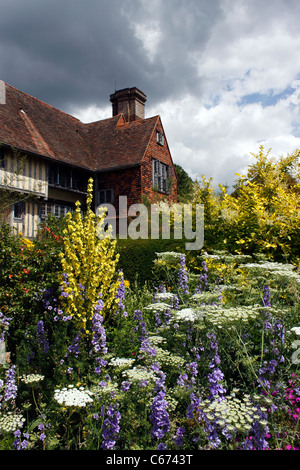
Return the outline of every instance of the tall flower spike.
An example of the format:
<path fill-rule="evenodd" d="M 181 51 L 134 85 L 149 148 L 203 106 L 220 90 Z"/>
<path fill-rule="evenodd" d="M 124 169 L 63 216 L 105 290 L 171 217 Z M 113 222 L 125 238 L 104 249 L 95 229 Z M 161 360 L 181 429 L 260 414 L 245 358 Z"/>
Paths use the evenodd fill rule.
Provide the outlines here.
<path fill-rule="evenodd" d="M 117 291 L 122 281 L 116 277 L 116 267 L 119 255 L 115 254 L 116 240 L 112 240 L 111 237 L 98 237 L 98 224 L 103 222 L 105 217 L 104 213 L 97 218 L 91 208 L 93 193 L 93 180 L 89 179 L 88 192 L 86 201 L 87 209 L 83 217 L 81 210 L 81 204 L 77 200 L 75 212 L 73 216 L 69 213 L 66 215 L 67 227 L 63 232 L 63 251 L 60 255 L 64 279 L 62 279 L 63 295 L 61 299 L 63 312 L 66 317 L 71 316 L 77 324 L 78 329 L 82 327 L 85 331 L 89 331 L 96 306 L 99 301 L 99 292 L 102 297 L 103 305 L 102 314 L 103 318 L 109 313 L 116 310 L 118 302 L 117 297 Z"/>
<path fill-rule="evenodd" d="M 189 294 L 188 281 L 188 276 L 187 272 L 185 259 L 185 255 L 181 255 L 180 257 L 180 261 L 179 280 L 179 288 L 182 292 L 182 293 L 186 295 Z"/>

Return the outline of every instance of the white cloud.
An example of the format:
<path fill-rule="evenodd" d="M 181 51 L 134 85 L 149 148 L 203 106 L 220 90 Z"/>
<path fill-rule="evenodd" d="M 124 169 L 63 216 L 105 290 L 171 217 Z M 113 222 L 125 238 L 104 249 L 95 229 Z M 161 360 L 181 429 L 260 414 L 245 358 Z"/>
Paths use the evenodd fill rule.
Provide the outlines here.
<path fill-rule="evenodd" d="M 72 107 L 70 110 L 70 114 L 78 119 L 84 123 L 90 123 L 92 122 L 109 118 L 112 116 L 111 106 L 109 106 L 99 107 L 95 105 L 90 105 L 92 106 L 84 107 Z"/>
<path fill-rule="evenodd" d="M 272 148 L 272 153 L 276 156 L 293 152 L 296 148 L 300 148 L 300 138 L 293 135 L 293 127 L 295 122 L 299 121 L 299 109 L 293 103 L 298 100 L 297 90 L 285 99 L 280 100 L 272 106 L 263 107 L 261 103 L 255 103 L 239 106 L 235 96 L 231 100 L 231 94 L 235 95 L 235 91 L 225 93 L 220 98 L 218 104 L 207 108 L 202 104 L 201 99 L 197 100 L 192 95 L 179 101 L 167 101 L 153 110 L 153 114 L 159 111 L 164 125 L 174 161 L 182 166 L 194 177 L 203 174 L 207 177 L 213 177 L 215 183 L 227 184 L 231 185 L 236 177 L 235 173 L 244 172 L 246 167 L 254 160 L 250 153 L 257 153 L 260 144 L 264 145 L 266 149 Z"/>
<path fill-rule="evenodd" d="M 149 60 L 152 62 L 157 54 L 160 41 L 162 37 L 162 33 L 159 27 L 159 22 L 152 22 L 149 24 L 143 24 L 137 23 L 134 25 L 135 35 L 141 42 L 144 49 L 147 55 Z"/>
<path fill-rule="evenodd" d="M 236 173 L 243 172 L 253 160 L 251 152 L 256 153 L 261 143 L 267 149 L 271 148 L 274 156 L 291 153 L 300 146 L 300 75 L 299 71 L 300 55 L 300 33 L 298 27 L 298 20 L 300 12 L 300 2 L 293 0 L 250 0 L 222 0 L 220 13 L 217 2 L 213 3 L 205 11 L 206 3 L 186 2 L 186 11 L 177 3 L 179 9 L 167 12 L 168 2 L 140 0 L 138 13 L 129 24 L 153 68 L 149 69 L 155 80 L 158 92 L 166 89 L 168 79 L 170 92 L 168 98 L 152 104 L 150 95 L 146 107 L 146 117 L 160 113 L 174 161 L 182 166 L 195 178 L 203 174 L 214 179 L 215 183 L 232 184 Z M 82 110 L 77 109 L 77 116 L 86 122 L 111 116 L 111 108 L 90 107 Z M 130 10 L 128 18 L 134 13 Z"/>

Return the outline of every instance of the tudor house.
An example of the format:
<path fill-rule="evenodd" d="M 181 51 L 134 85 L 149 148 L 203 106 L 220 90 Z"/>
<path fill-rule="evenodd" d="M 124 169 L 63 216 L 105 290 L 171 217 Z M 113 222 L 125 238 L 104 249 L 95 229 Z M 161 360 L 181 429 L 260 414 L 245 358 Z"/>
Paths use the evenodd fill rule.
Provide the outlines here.
<path fill-rule="evenodd" d="M 100 204 L 114 204 L 118 218 L 118 201 L 120 196 L 127 196 L 128 205 L 143 202 L 145 196 L 150 201 L 164 199 L 170 202 L 176 201 L 177 193 L 177 177 L 160 116 L 145 118 L 145 109 L 146 95 L 136 88 L 128 88 L 117 91 L 109 97 L 112 104 L 112 117 L 87 124 L 5 83 L 5 101 L 0 106 L 0 198 L 3 190 L 9 190 L 22 195 L 14 205 L 7 210 L 6 220 L 27 238 L 34 238 L 42 221 L 50 214 L 59 217 L 74 209 L 76 200 L 85 203 L 88 178 L 92 177 L 94 181 L 94 210 Z"/>

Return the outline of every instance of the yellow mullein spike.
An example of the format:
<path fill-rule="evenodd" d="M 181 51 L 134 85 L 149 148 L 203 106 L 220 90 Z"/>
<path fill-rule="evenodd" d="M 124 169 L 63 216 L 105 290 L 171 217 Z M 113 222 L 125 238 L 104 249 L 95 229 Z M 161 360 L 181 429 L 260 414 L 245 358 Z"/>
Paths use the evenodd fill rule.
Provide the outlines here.
<path fill-rule="evenodd" d="M 93 196 L 93 181 L 91 178 L 88 183 L 86 204 L 88 209 L 82 217 L 80 201 L 76 202 L 75 215 L 67 214 L 67 227 L 63 232 L 63 251 L 60 255 L 63 272 L 67 275 L 68 287 L 64 287 L 64 291 L 69 294 L 66 298 L 62 297 L 64 311 L 73 317 L 86 332 L 90 329 L 88 324 L 91 322 L 100 294 L 103 305 L 102 316 L 107 316 L 112 306 L 116 305 L 116 295 L 121 279 L 116 274 L 116 267 L 119 257 L 115 252 L 116 241 L 109 238 L 100 239 L 97 235 L 97 225 L 99 221 L 91 209 L 91 204 Z M 106 217 L 102 214 L 102 220 Z"/>

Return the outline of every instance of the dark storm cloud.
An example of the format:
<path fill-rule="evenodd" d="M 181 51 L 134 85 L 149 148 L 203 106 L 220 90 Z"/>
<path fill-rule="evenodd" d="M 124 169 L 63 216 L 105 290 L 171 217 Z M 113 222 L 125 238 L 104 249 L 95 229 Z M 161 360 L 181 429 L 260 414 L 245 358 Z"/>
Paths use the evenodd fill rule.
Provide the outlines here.
<path fill-rule="evenodd" d="M 102 105 L 107 103 L 109 94 L 113 92 L 116 84 L 118 88 L 136 86 L 142 89 L 151 99 L 151 104 L 174 95 L 178 96 L 187 92 L 199 94 L 201 86 L 193 54 L 202 50 L 210 34 L 211 28 L 220 15 L 219 1 L 193 0 L 170 0 L 147 2 L 140 0 L 25 0 L 2 0 L 0 15 L 0 79 L 53 105 L 67 110 L 73 106 Z M 135 26 L 141 24 L 146 30 L 154 21 L 161 34 L 155 56 L 151 61 L 145 51 L 143 42 L 135 35 Z"/>

